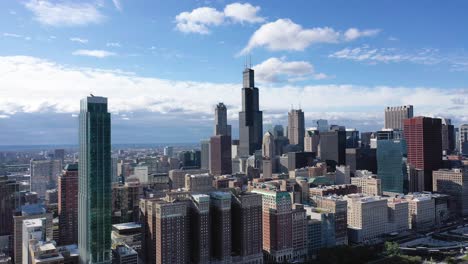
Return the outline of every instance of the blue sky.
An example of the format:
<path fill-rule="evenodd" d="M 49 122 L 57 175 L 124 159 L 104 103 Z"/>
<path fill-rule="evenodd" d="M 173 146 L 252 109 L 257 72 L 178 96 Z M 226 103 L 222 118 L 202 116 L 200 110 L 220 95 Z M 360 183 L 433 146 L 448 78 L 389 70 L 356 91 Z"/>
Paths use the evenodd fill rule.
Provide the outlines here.
<path fill-rule="evenodd" d="M 311 126 L 319 118 L 365 131 L 379 129 L 383 123 L 383 108 L 388 105 L 414 104 L 416 115 L 449 117 L 457 125 L 468 121 L 468 62 L 467 3 L 463 1 L 294 1 L 140 1 L 120 0 L 56 1 L 25 0 L 0 2 L 0 133 L 0 144 L 75 144 L 79 99 L 91 92 L 108 97 L 113 115 L 113 143 L 136 143 L 193 142 L 211 136 L 214 104 L 223 100 L 229 107 L 229 120 L 235 131 L 240 104 L 241 74 L 246 58 L 250 56 L 257 78 L 265 124 L 285 124 L 288 108 L 301 106 L 306 114 L 306 125 Z"/>

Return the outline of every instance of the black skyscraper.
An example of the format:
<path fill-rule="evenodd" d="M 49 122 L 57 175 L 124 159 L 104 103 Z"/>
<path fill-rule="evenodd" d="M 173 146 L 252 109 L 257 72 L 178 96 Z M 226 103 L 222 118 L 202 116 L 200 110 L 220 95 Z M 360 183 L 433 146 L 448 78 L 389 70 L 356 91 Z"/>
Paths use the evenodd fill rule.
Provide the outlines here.
<path fill-rule="evenodd" d="M 240 142 L 239 147 L 239 156 L 245 156 L 252 155 L 257 150 L 261 149 L 263 132 L 262 123 L 262 111 L 259 111 L 259 90 L 254 85 L 254 71 L 247 67 L 243 72 L 243 79 L 242 100 L 242 110 L 239 114 L 239 138 Z"/>

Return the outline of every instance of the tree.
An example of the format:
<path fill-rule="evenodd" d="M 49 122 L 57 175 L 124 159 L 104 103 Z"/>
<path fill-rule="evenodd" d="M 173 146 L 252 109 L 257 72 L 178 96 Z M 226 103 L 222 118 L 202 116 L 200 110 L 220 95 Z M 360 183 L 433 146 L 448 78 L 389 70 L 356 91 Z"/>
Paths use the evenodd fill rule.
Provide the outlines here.
<path fill-rule="evenodd" d="M 400 253 L 399 244 L 395 242 L 391 242 L 387 241 L 384 246 L 385 251 L 384 251 L 386 255 L 391 256 L 396 256 L 400 255 Z"/>

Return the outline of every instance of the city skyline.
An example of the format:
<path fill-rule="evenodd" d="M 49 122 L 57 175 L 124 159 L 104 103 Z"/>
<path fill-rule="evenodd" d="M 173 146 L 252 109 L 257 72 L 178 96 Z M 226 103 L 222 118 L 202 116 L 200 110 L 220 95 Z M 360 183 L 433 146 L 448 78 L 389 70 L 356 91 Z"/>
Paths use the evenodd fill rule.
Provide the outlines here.
<path fill-rule="evenodd" d="M 321 3 L 297 2 L 310 13 L 294 12 L 292 6 L 275 7 L 265 1 L 235 2 L 193 2 L 180 4 L 134 3 L 127 1 L 86 1 L 78 3 L 31 0 L 32 1 L 1 3 L 0 50 L 0 69 L 2 92 L 0 99 L 0 126 L 3 130 L 0 139 L 1 145 L 38 144 L 76 144 L 78 104 L 74 98 L 81 98 L 91 93 L 109 98 L 109 107 L 113 119 L 113 143 L 149 143 L 192 142 L 211 136 L 213 118 L 212 109 L 219 102 L 224 102 L 228 109 L 228 121 L 233 127 L 233 135 L 238 134 L 237 114 L 241 109 L 241 73 L 247 59 L 256 73 L 257 85 L 261 93 L 260 108 L 263 112 L 263 128 L 277 124 L 287 125 L 287 113 L 292 106 L 304 109 L 306 127 L 313 126 L 316 119 L 328 119 L 330 124 L 338 124 L 364 131 L 374 131 L 383 127 L 384 107 L 412 104 L 415 109 L 414 116 L 449 117 L 456 126 L 467 122 L 466 66 L 468 59 L 463 48 L 466 41 L 460 21 L 466 20 L 461 11 L 463 3 L 447 5 L 432 3 L 421 13 L 417 2 L 404 4 L 404 8 L 396 8 L 388 3 L 366 3 L 349 14 L 353 4 L 340 2 L 341 8 L 336 9 L 337 2 Z M 449 33 L 432 20 L 442 10 L 452 15 L 443 24 L 451 29 Z M 393 14 L 405 20 L 414 16 L 418 22 L 406 27 L 404 22 L 389 23 Z M 268 34 L 268 29 L 291 32 L 283 37 Z M 374 15 L 385 8 L 385 16 Z M 432 27 L 430 34 L 422 29 Z M 211 19 L 200 19 L 204 14 Z M 116 31 L 122 25 L 123 32 Z M 84 17 L 83 10 L 90 14 Z"/>

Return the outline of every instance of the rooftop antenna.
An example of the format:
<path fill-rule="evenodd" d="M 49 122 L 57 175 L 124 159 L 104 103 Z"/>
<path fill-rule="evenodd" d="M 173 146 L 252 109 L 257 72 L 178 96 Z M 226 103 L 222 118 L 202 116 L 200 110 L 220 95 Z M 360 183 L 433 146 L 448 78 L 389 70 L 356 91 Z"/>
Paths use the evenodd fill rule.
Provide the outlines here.
<path fill-rule="evenodd" d="M 95 96 L 91 93 L 90 92 L 91 97 L 93 97 Z"/>
<path fill-rule="evenodd" d="M 249 54 L 249 68 L 252 68 L 251 58 L 251 54 Z"/>

